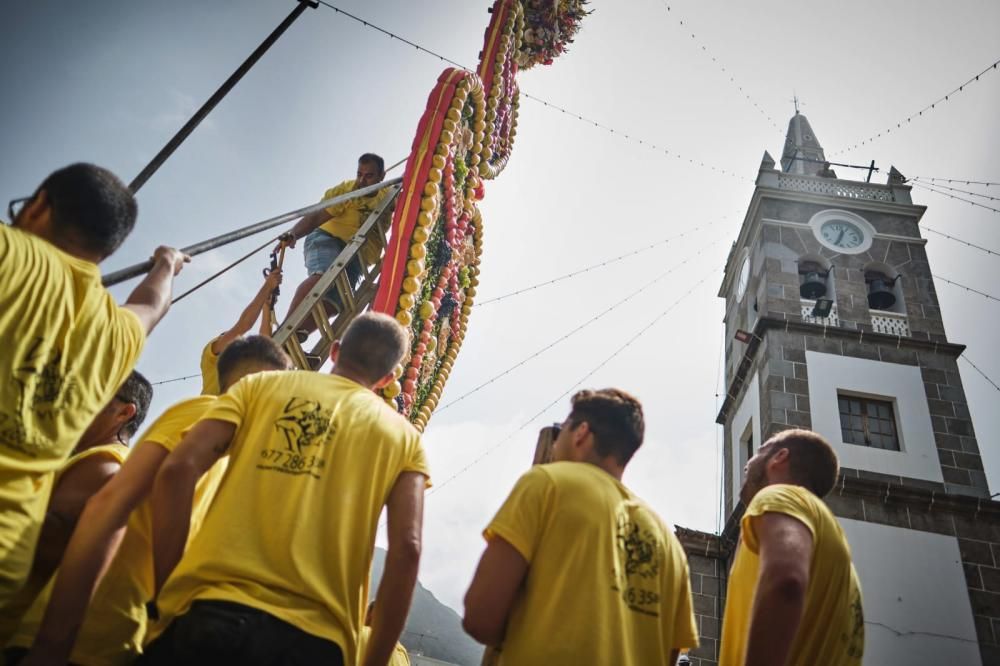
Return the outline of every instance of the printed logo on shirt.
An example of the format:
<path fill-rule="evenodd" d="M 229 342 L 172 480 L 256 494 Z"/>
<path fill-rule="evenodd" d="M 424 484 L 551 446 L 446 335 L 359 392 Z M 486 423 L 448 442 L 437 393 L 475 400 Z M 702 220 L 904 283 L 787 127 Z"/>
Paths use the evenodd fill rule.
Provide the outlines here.
<path fill-rule="evenodd" d="M 291 397 L 285 405 L 281 414 L 274 423 L 283 446 L 275 448 L 265 448 L 261 450 L 261 462 L 257 464 L 258 469 L 277 471 L 295 475 L 306 474 L 319 479 L 326 462 L 322 457 L 322 447 L 336 432 L 332 411 L 323 407 L 319 402 L 303 398 Z"/>
<path fill-rule="evenodd" d="M 635 520 L 640 517 L 624 507 L 619 510 L 617 518 L 615 580 L 612 584 L 612 589 L 617 592 L 630 610 L 653 616 L 658 618 L 660 597 L 658 580 L 661 564 L 661 551 L 653 531 L 642 524 L 646 521 Z"/>
<path fill-rule="evenodd" d="M 54 448 L 55 442 L 42 433 L 55 433 L 56 423 L 63 411 L 74 408 L 79 400 L 78 385 L 74 378 L 63 375 L 62 351 L 52 347 L 41 337 L 36 337 L 23 358 L 15 366 L 12 383 L 18 393 L 14 412 L 0 413 L 0 444 L 16 450 L 33 458 Z M 33 432 L 37 428 L 41 432 Z"/>
<path fill-rule="evenodd" d="M 846 633 L 841 637 L 847 644 L 847 656 L 861 660 L 864 650 L 864 620 L 862 604 L 860 595 L 856 589 L 852 589 L 852 599 L 850 610 L 852 615 L 851 620 L 851 633 L 849 637 Z"/>

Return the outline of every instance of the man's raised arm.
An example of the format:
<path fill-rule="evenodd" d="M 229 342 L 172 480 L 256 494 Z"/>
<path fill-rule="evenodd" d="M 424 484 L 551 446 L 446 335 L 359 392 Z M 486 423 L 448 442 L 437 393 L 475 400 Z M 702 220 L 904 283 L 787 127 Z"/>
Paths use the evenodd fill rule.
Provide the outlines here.
<path fill-rule="evenodd" d="M 123 307 L 135 313 L 148 334 L 169 310 L 172 294 L 173 277 L 179 273 L 184 263 L 190 262 L 190 257 L 176 249 L 160 245 L 155 251 L 153 257 L 154 264 L 152 269 L 132 292 Z"/>

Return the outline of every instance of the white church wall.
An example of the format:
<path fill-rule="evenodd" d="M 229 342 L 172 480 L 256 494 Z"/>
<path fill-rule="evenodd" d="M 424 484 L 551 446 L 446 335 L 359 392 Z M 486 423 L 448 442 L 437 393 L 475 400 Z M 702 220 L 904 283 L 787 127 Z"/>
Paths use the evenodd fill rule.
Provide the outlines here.
<path fill-rule="evenodd" d="M 759 402 L 759 385 L 758 376 L 755 372 L 751 377 L 733 418 L 730 433 L 733 471 L 732 478 L 732 496 L 735 502 L 738 498 L 743 479 L 743 468 L 747 461 L 746 449 L 743 444 L 744 433 L 750 425 L 755 451 L 761 445 L 761 424 Z"/>
<path fill-rule="evenodd" d="M 843 467 L 877 472 L 897 476 L 943 482 L 923 381 L 918 367 L 808 351 L 806 356 L 812 428 L 828 439 L 836 450 Z M 838 391 L 893 401 L 901 451 L 891 451 L 843 442 L 838 403 Z"/>
<path fill-rule="evenodd" d="M 865 622 L 865 649 L 864 666 L 936 666 L 943 664 L 981 665 L 981 658 L 957 541 L 954 537 L 840 518 L 851 548 L 854 563 L 861 580 Z"/>

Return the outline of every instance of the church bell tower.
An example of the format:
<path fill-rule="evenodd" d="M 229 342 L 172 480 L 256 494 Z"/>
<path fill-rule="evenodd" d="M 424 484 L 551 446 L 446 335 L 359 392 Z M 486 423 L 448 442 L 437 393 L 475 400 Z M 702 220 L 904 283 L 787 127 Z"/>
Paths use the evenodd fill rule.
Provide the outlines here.
<path fill-rule="evenodd" d="M 866 627 L 866 664 L 1000 664 L 1000 504 L 992 503 L 957 363 L 965 347 L 948 338 L 919 224 L 927 207 L 914 203 L 904 177 L 892 167 L 885 184 L 870 183 L 871 171 L 854 172 L 834 164 L 841 173 L 860 173 L 859 180 L 841 177 L 833 170 L 809 121 L 797 111 L 790 122 L 779 168 L 765 151 L 745 220 L 728 258 L 719 297 L 726 300 L 725 397 L 716 421 L 724 427 L 724 503 L 732 534 L 742 509 L 738 502 L 744 464 L 767 437 L 796 426 L 817 431 L 832 443 L 842 463 L 841 479 L 827 501 L 845 529 L 863 585 Z"/>

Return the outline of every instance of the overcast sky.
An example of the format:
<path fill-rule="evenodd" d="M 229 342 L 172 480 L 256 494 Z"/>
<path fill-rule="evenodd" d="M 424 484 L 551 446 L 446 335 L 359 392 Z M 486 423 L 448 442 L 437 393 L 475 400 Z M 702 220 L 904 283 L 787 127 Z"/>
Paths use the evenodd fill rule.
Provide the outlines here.
<path fill-rule="evenodd" d="M 646 406 L 647 440 L 623 479 L 671 523 L 714 532 L 718 524 L 719 432 L 714 423 L 723 311 L 717 292 L 727 251 L 739 231 L 764 149 L 779 157 L 795 92 L 828 156 L 890 127 L 890 134 L 832 159 L 879 166 L 878 183 L 892 164 L 904 174 L 998 182 L 1000 72 L 993 71 L 911 123 L 895 125 L 996 61 L 1000 4 L 988 1 L 807 3 L 771 0 L 746 3 L 633 1 L 596 2 L 569 54 L 520 76 L 520 89 L 616 129 L 613 134 L 524 98 L 513 156 L 501 177 L 486 184 L 482 300 L 582 268 L 680 234 L 685 236 L 577 278 L 474 309 L 464 347 L 441 402 L 443 406 L 547 345 L 676 266 L 676 270 L 601 318 L 491 385 L 434 416 L 424 438 L 437 486 L 427 500 L 422 582 L 457 609 L 483 545 L 480 532 L 531 458 L 538 427 L 565 417 L 571 389 L 615 385 L 636 393 Z M 104 268 L 107 272 L 143 259 L 160 243 L 182 246 L 318 200 L 324 189 L 352 176 L 358 154 L 375 150 L 392 164 L 406 155 L 426 99 L 445 63 L 320 7 L 305 14 L 141 191 L 138 229 Z M 130 180 L 190 115 L 294 6 L 292 1 L 99 0 L 83 3 L 36 0 L 3 4 L 0 82 L 5 95 L 0 126 L 0 202 L 30 193 L 48 172 L 75 160 L 94 161 Z M 259 285 L 265 253 L 175 307 L 149 340 L 139 367 L 153 382 L 195 373 L 205 341 L 231 325 Z M 459 62 L 475 65 L 488 17 L 485 0 L 427 0 L 419 3 L 340 0 L 340 6 Z M 938 282 L 947 333 L 983 371 L 1000 383 L 1000 360 L 995 350 L 1000 304 Z M 1000 248 L 999 214 L 915 188 L 914 202 L 930 206 L 922 225 L 994 249 Z M 938 275 L 1000 296 L 998 258 L 928 233 L 931 268 Z M 998 392 L 966 364 L 960 365 L 992 489 L 1000 487 Z M 197 258 L 177 282 L 185 289 L 263 241 L 252 239 Z M 197 379 L 158 386 L 151 417 L 201 388 Z M 289 258 L 280 315 L 303 274 L 300 249 Z M 624 132 L 671 151 L 669 156 L 623 137 Z M 861 172 L 837 168 L 840 176 L 862 179 Z"/>

